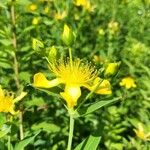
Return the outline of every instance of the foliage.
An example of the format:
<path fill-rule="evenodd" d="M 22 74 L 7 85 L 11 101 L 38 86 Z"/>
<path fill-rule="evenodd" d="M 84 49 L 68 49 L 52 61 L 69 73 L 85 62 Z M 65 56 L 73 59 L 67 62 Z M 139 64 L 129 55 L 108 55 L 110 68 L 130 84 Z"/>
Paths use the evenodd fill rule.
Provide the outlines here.
<path fill-rule="evenodd" d="M 150 0 L 77 0 L 71 1 L 49 0 L 0 0 L 0 46 L 0 85 L 7 91 L 12 91 L 17 98 L 23 91 L 27 92 L 26 96 L 15 104 L 15 109 L 18 114 L 14 115 L 4 112 L 0 112 L 0 150 L 25 149 L 47 150 L 66 149 L 67 145 L 68 131 L 69 122 L 67 109 L 64 107 L 66 103 L 59 94 L 64 87 L 60 86 L 49 89 L 37 89 L 32 86 L 34 74 L 42 71 L 48 78 L 53 80 L 54 76 L 48 68 L 49 62 L 59 59 L 68 58 L 68 44 L 72 49 L 72 54 L 74 58 L 81 58 L 84 63 L 90 62 L 98 71 L 99 78 L 108 80 L 111 83 L 112 95 L 102 95 L 94 94 L 94 89 L 90 92 L 82 86 L 82 94 L 78 101 L 76 108 L 80 107 L 75 113 L 75 124 L 72 148 L 78 149 L 82 149 L 92 145 L 93 150 L 96 149 L 120 150 L 127 149 L 141 149 L 146 150 L 150 149 L 150 89 L 150 65 L 149 61 L 150 55 L 150 31 L 149 27 L 150 21 Z M 66 36 L 62 36 L 65 24 L 70 28 L 69 43 L 62 38 Z M 0 92 L 0 102 L 2 97 Z M 118 66 L 113 69 L 112 66 Z M 5 95 L 12 93 L 9 92 Z"/>

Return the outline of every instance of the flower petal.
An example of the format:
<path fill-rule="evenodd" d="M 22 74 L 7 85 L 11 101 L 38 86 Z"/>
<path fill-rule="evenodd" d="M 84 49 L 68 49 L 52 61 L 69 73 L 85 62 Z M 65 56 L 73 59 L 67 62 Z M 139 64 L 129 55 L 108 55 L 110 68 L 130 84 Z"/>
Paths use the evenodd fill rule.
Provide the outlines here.
<path fill-rule="evenodd" d="M 59 79 L 57 78 L 50 81 L 46 79 L 45 75 L 42 73 L 38 73 L 34 75 L 33 84 L 33 86 L 37 87 L 46 88 L 50 88 L 56 86 L 61 83 Z"/>
<path fill-rule="evenodd" d="M 108 94 L 112 94 L 110 82 L 107 80 L 103 80 L 99 87 L 95 92 L 98 94 L 102 94 L 107 95 Z"/>
<path fill-rule="evenodd" d="M 61 95 L 67 103 L 68 108 L 73 108 L 77 103 L 77 101 L 81 95 L 81 90 L 79 86 L 73 85 L 66 85 L 65 90 L 65 91 L 60 93 Z"/>
<path fill-rule="evenodd" d="M 112 94 L 110 82 L 109 81 L 105 79 L 103 80 L 98 77 L 93 81 L 93 85 L 91 86 L 88 84 L 84 85 L 84 87 L 85 87 L 91 91 L 95 92 L 95 93 L 103 95 Z"/>
<path fill-rule="evenodd" d="M 0 99 L 3 99 L 4 97 L 4 92 L 0 84 Z"/>

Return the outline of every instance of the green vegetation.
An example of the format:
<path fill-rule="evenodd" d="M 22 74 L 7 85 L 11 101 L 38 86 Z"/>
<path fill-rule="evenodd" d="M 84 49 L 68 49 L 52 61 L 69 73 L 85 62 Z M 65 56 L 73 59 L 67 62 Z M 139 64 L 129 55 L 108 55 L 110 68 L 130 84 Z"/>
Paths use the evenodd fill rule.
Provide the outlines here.
<path fill-rule="evenodd" d="M 0 0 L 0 150 L 72 150 L 70 149 L 80 150 L 150 150 L 150 50 L 150 0 L 55 0 Z"/>

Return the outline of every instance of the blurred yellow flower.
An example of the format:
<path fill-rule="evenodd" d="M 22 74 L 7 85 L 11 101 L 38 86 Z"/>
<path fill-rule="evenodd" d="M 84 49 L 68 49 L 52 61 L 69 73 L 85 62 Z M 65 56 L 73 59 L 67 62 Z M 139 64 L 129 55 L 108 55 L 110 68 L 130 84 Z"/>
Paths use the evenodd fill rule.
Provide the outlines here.
<path fill-rule="evenodd" d="M 123 78 L 119 84 L 121 85 L 119 86 L 125 86 L 126 89 L 129 89 L 133 87 L 134 89 L 136 87 L 135 80 L 131 77 L 126 77 L 124 78 Z"/>
<path fill-rule="evenodd" d="M 39 18 L 38 17 L 34 17 L 32 21 L 32 22 L 33 25 L 37 25 L 39 22 Z"/>
<path fill-rule="evenodd" d="M 44 13 L 47 14 L 49 11 L 49 7 L 45 7 L 44 9 Z"/>
<path fill-rule="evenodd" d="M 93 62 L 97 64 L 104 64 L 106 60 L 102 57 L 97 55 L 94 55 L 93 58 Z"/>
<path fill-rule="evenodd" d="M 60 20 L 64 19 L 67 15 L 66 11 L 62 11 L 64 12 L 57 12 L 54 17 L 56 20 Z"/>
<path fill-rule="evenodd" d="M 76 20 L 80 20 L 80 15 L 76 13 L 74 15 L 74 19 Z"/>
<path fill-rule="evenodd" d="M 95 6 L 92 6 L 89 1 L 90 0 L 75 0 L 74 3 L 76 6 L 82 6 L 82 7 L 90 12 L 92 12 L 94 10 Z"/>
<path fill-rule="evenodd" d="M 136 134 L 136 136 L 145 141 L 150 140 L 150 132 L 146 133 L 145 134 L 144 128 L 142 124 L 143 123 L 138 123 L 138 127 L 139 128 L 135 129 L 134 130 Z"/>
<path fill-rule="evenodd" d="M 75 0 L 75 2 L 74 2 L 76 6 L 85 6 L 87 4 L 87 0 Z"/>
<path fill-rule="evenodd" d="M 99 35 L 103 35 L 101 36 L 105 35 L 105 33 L 104 29 L 100 28 L 98 31 Z"/>
<path fill-rule="evenodd" d="M 108 27 L 111 33 L 114 34 L 119 31 L 119 23 L 115 21 L 111 21 L 110 23 L 109 21 Z"/>
<path fill-rule="evenodd" d="M 60 84 L 64 84 L 65 86 L 64 92 L 61 92 L 60 94 L 66 102 L 68 108 L 74 108 L 74 107 L 77 103 L 77 101 L 81 95 L 81 88 L 82 86 L 98 94 L 111 94 L 110 84 L 108 80 L 103 80 L 98 77 L 97 76 L 97 72 L 91 65 L 83 63 L 80 59 L 76 59 L 72 62 L 69 60 L 65 62 L 64 61 L 60 61 L 56 63 L 50 63 L 49 67 L 56 77 L 56 78 L 50 81 L 46 79 L 46 78 L 42 73 L 38 73 L 34 75 L 34 77 L 33 86 L 37 87 L 46 88 L 50 88 L 56 86 Z"/>
<path fill-rule="evenodd" d="M 35 4 L 31 4 L 28 6 L 28 10 L 31 11 L 35 11 L 37 9 L 37 5 Z"/>
<path fill-rule="evenodd" d="M 8 113 L 8 112 L 12 114 L 13 115 L 17 114 L 17 113 L 14 109 L 15 105 L 13 104 L 15 103 L 22 99 L 27 93 L 26 92 L 22 92 L 21 95 L 14 99 L 14 94 L 12 92 L 8 92 L 2 89 L 0 85 L 0 112 L 3 112 Z"/>

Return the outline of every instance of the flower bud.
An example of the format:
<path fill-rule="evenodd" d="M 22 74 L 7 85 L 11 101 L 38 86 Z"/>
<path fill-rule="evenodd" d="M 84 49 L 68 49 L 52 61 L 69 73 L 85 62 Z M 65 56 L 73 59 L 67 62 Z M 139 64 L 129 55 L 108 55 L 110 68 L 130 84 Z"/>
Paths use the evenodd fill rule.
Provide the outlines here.
<path fill-rule="evenodd" d="M 49 50 L 48 59 L 51 63 L 52 62 L 56 60 L 57 54 L 57 48 L 56 50 L 55 46 L 52 46 Z"/>
<path fill-rule="evenodd" d="M 113 75 L 117 72 L 121 62 L 117 62 L 119 63 L 109 63 L 106 69 L 105 70 L 104 75 L 107 76 Z"/>
<path fill-rule="evenodd" d="M 36 51 L 40 50 L 38 49 L 40 48 L 44 48 L 44 44 L 40 41 L 34 38 L 32 40 L 32 48 Z"/>
<path fill-rule="evenodd" d="M 41 56 L 45 56 L 45 53 L 44 44 L 40 41 L 34 38 L 32 40 L 32 47 L 33 49 L 37 54 Z"/>
<path fill-rule="evenodd" d="M 68 26 L 68 25 L 65 24 L 64 27 L 62 35 L 62 39 L 65 45 L 67 46 L 71 46 L 73 44 L 75 37 L 75 35 L 72 31 Z"/>

